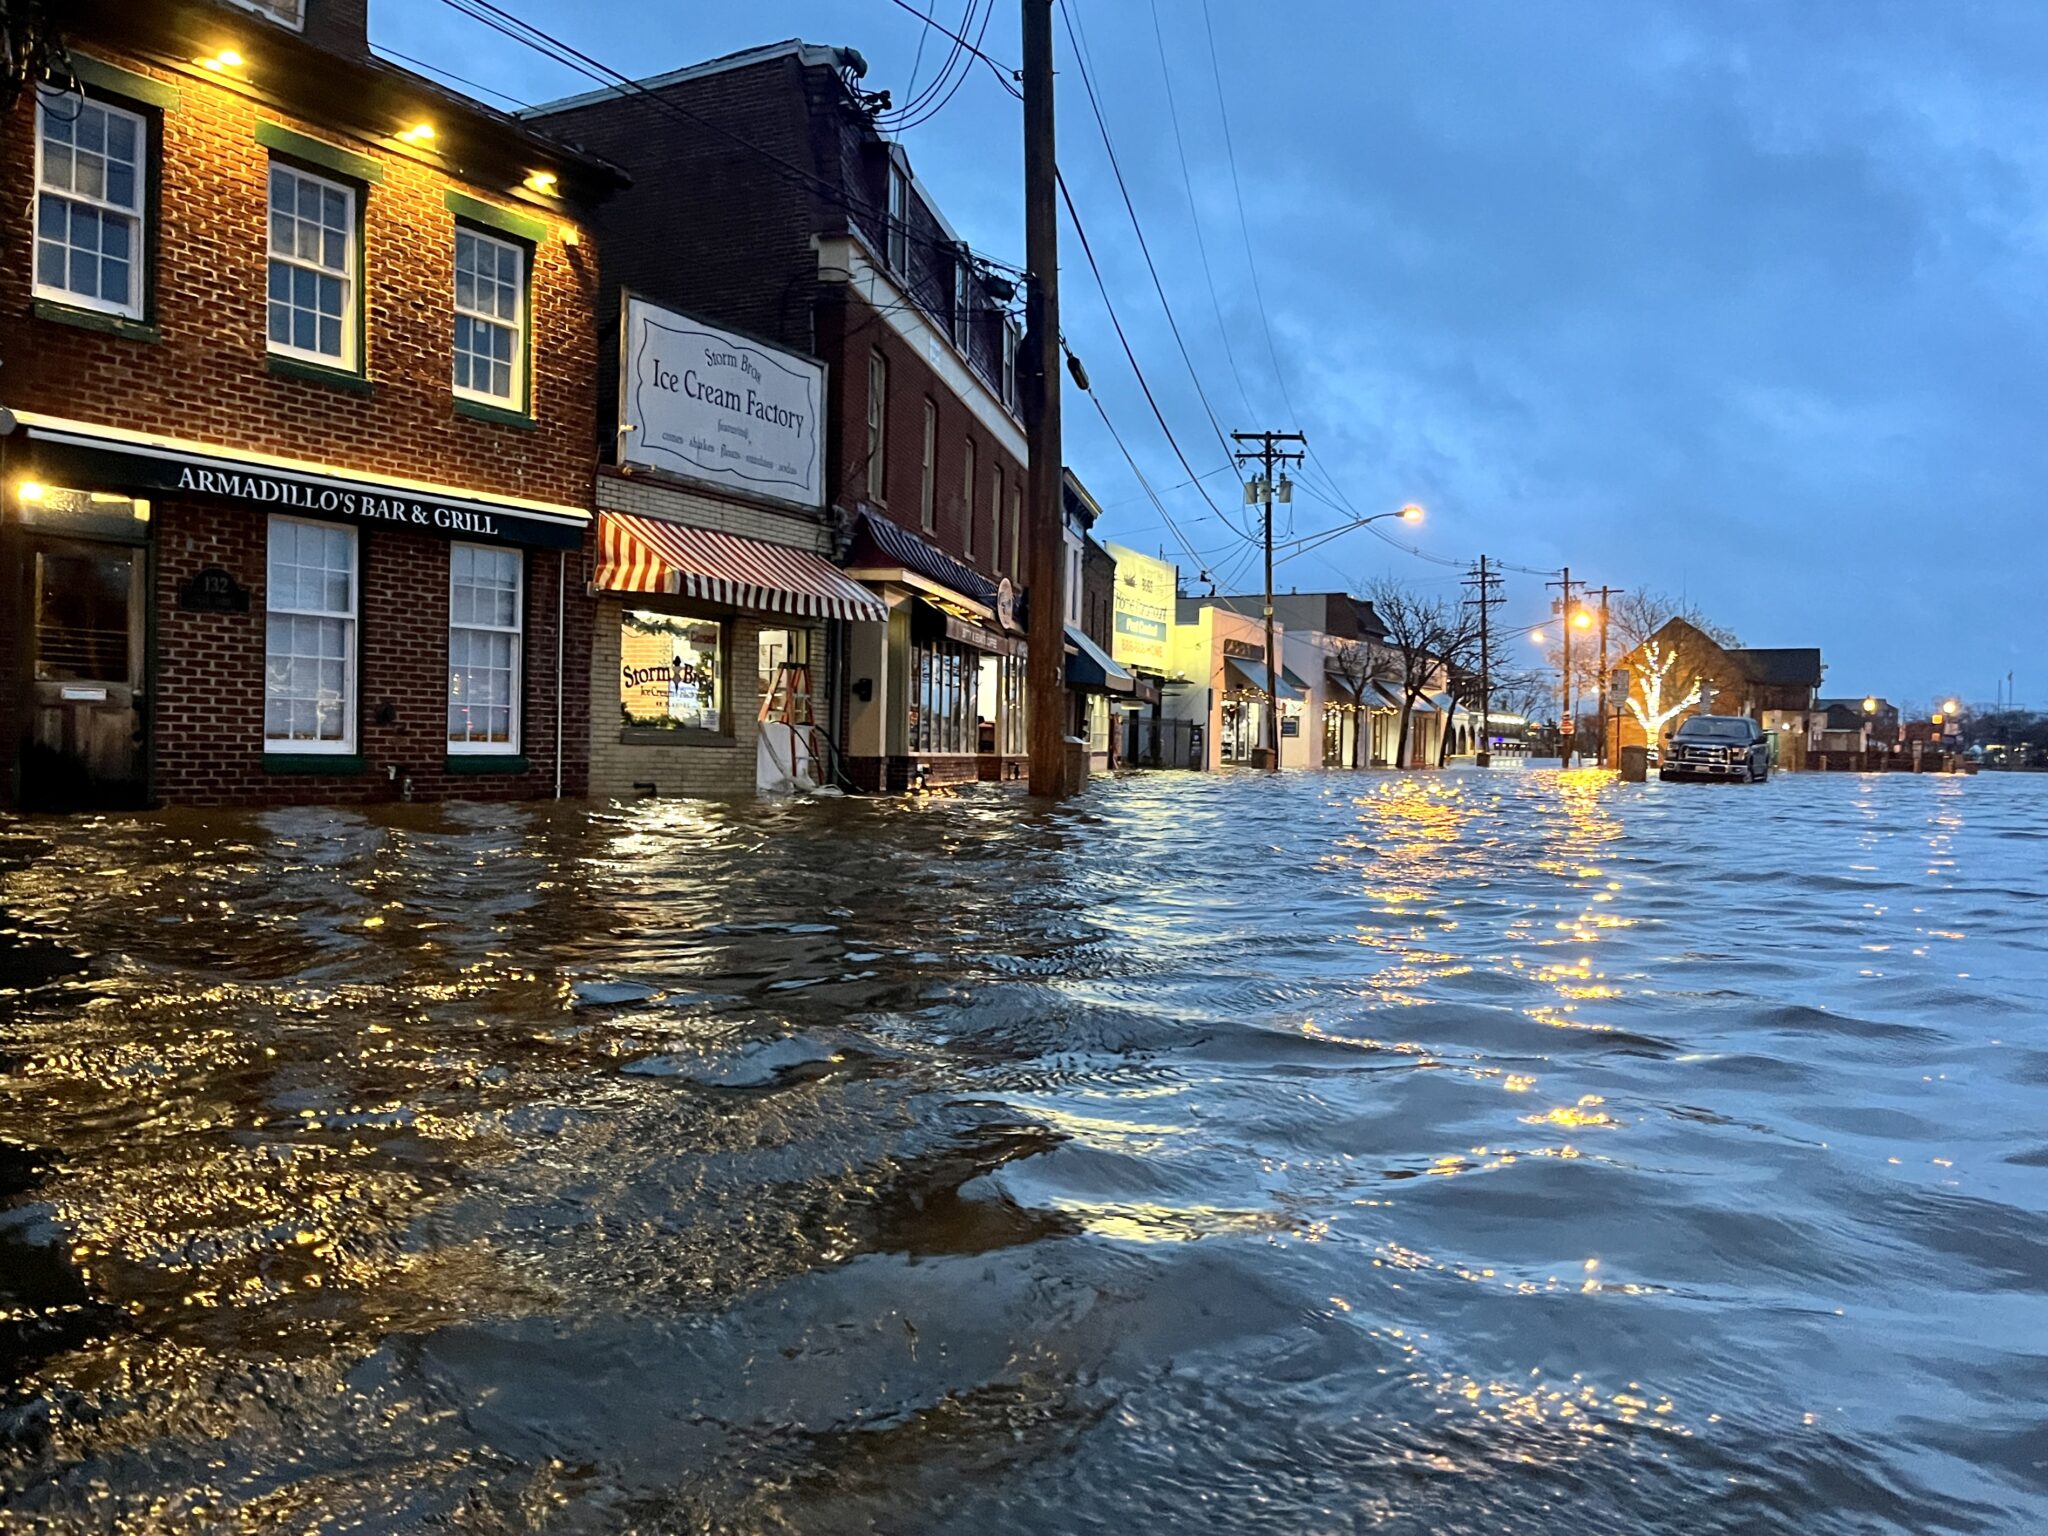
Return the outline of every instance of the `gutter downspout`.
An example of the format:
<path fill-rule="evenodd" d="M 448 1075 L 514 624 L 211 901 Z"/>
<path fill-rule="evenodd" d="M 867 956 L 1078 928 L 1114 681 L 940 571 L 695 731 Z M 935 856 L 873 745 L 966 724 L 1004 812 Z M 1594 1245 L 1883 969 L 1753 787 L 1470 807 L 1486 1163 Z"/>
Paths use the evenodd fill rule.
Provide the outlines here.
<path fill-rule="evenodd" d="M 557 685 L 555 707 L 555 733 L 554 798 L 559 801 L 563 795 L 563 769 L 564 755 L 563 732 L 565 671 L 566 550 L 558 551 L 557 664 Z"/>

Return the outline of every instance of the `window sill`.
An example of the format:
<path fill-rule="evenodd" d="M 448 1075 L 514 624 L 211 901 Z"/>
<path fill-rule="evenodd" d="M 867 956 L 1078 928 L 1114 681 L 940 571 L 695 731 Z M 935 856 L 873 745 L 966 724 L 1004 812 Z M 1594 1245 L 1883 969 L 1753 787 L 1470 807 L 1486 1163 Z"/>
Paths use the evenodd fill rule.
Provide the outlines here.
<path fill-rule="evenodd" d="M 154 343 L 162 341 L 161 327 L 125 317 L 38 297 L 32 301 L 32 315 L 38 319 L 102 333 L 137 342 Z"/>
<path fill-rule="evenodd" d="M 374 393 L 375 383 L 363 375 L 338 368 L 315 364 L 277 354 L 268 354 L 266 362 L 267 370 L 274 375 L 327 386 L 347 392 L 366 396 Z"/>
<path fill-rule="evenodd" d="M 733 736 L 699 730 L 686 729 L 636 728 L 628 727 L 620 729 L 619 742 L 623 745 L 667 747 L 693 747 L 719 749 L 733 749 L 739 745 Z"/>
<path fill-rule="evenodd" d="M 522 774 L 530 771 L 530 760 L 524 754 L 494 753 L 450 753 L 445 758 L 444 771 L 453 775 Z"/>
<path fill-rule="evenodd" d="M 530 414 L 458 396 L 453 400 L 455 415 L 481 421 L 528 430 L 537 429 L 537 419 Z"/>
<path fill-rule="evenodd" d="M 367 772 L 367 761 L 362 754 L 294 753 L 279 753 L 265 752 L 262 758 L 262 770 L 267 773 L 281 775 L 314 775 L 357 776 Z"/>

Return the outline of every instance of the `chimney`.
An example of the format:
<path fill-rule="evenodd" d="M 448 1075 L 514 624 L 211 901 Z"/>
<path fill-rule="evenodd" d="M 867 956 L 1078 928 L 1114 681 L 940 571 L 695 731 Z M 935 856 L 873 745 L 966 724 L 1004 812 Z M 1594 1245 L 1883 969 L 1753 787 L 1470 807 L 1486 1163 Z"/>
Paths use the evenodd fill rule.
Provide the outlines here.
<path fill-rule="evenodd" d="M 368 30 L 369 0 L 299 0 L 305 9 L 304 35 L 308 41 L 330 52 L 360 58 L 369 55 Z"/>

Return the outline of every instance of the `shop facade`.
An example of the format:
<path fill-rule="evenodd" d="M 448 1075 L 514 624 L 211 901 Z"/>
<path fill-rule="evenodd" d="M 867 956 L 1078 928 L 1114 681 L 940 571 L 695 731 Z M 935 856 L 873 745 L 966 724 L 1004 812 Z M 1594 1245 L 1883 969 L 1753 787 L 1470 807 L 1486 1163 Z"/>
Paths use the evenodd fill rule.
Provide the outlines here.
<path fill-rule="evenodd" d="M 0 681 L 0 796 L 25 806 L 240 804 L 582 793 L 591 609 L 582 578 L 593 442 L 591 271 L 580 212 L 617 186 L 616 173 L 369 54 L 362 6 L 309 0 L 302 32 L 190 3 L 79 12 L 91 25 L 66 38 L 77 80 L 25 93 L 0 136 L 0 195 L 34 215 L 0 255 Z M 241 81 L 193 63 L 192 34 L 232 42 Z"/>
<path fill-rule="evenodd" d="M 828 683 L 848 624 L 887 622 L 887 604 L 832 564 L 832 535 L 823 512 L 825 368 L 818 361 L 627 293 L 615 293 L 620 329 L 615 450 L 597 476 L 595 550 L 590 592 L 597 606 L 590 667 L 591 793 L 606 796 L 787 794 L 843 780 L 846 771 L 826 728 Z"/>
<path fill-rule="evenodd" d="M 1169 678 L 1162 687 L 1163 715 L 1190 727 L 1189 765 L 1206 768 L 1253 767 L 1260 749 L 1271 741 L 1264 623 L 1201 599 L 1179 599 L 1169 642 Z M 1283 723 L 1291 715 L 1299 723 L 1305 698 L 1282 673 L 1275 692 Z M 1276 628 L 1276 640 L 1284 642 L 1284 632 Z"/>

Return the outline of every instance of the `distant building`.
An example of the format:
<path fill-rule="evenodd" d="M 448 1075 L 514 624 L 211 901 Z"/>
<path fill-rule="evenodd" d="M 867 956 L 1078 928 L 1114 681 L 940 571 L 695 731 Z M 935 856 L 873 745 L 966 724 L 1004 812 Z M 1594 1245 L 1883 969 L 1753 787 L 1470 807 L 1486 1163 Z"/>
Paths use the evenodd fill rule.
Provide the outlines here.
<path fill-rule="evenodd" d="M 1660 746 L 1684 719 L 1696 713 L 1750 716 L 1773 736 L 1776 761 L 1788 769 L 1804 768 L 1809 753 L 1819 750 L 1827 713 L 1817 703 L 1825 666 L 1818 648 L 1726 648 L 1685 619 L 1672 619 L 1617 663 L 1630 672 L 1630 707 L 1617 723 L 1619 745 L 1640 745 L 1650 739 L 1643 722 L 1647 716 Z"/>

